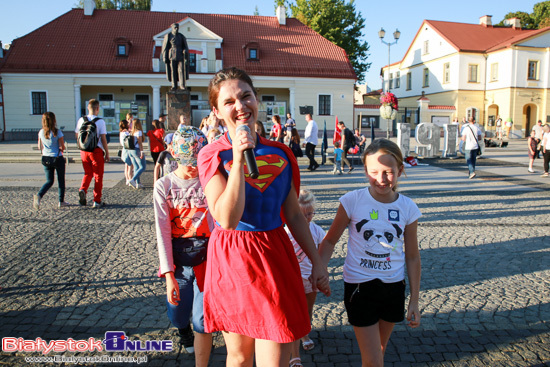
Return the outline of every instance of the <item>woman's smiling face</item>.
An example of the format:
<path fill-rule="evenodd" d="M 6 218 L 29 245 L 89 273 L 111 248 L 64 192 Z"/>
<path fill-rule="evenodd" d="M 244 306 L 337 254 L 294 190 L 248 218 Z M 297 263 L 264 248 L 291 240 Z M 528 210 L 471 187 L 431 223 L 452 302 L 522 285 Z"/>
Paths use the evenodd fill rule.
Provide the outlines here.
<path fill-rule="evenodd" d="M 232 79 L 223 82 L 219 90 L 216 106 L 213 109 L 217 117 L 225 122 L 229 130 L 230 136 L 234 136 L 237 125 L 248 125 L 251 131 L 255 131 L 255 124 L 258 114 L 258 104 L 252 87 L 247 83 L 237 79 Z"/>

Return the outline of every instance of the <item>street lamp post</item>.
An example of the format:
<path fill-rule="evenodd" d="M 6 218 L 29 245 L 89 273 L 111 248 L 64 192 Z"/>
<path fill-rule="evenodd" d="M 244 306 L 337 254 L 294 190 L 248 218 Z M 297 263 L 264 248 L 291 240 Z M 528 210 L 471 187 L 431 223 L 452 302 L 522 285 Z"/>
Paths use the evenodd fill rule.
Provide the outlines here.
<path fill-rule="evenodd" d="M 400 37 L 400 32 L 397 28 L 396 30 L 393 34 L 393 36 L 395 40 L 394 42 L 387 42 L 382 39 L 385 37 L 385 31 L 382 27 L 381 29 L 378 33 L 378 35 L 382 43 L 387 45 L 388 47 L 388 70 L 387 68 L 388 78 L 387 88 L 386 92 L 390 92 L 390 58 L 390 49 L 391 45 L 393 45 L 397 43 Z M 389 140 L 390 136 L 390 125 L 391 121 L 392 120 L 388 119 L 387 124 L 387 137 Z"/>

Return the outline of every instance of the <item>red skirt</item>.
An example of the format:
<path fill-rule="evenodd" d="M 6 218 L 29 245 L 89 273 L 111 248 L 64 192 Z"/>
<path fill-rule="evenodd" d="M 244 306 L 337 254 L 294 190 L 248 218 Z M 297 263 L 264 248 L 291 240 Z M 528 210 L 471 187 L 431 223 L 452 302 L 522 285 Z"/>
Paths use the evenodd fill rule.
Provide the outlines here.
<path fill-rule="evenodd" d="M 216 226 L 210 237 L 208 252 L 205 282 L 204 305 L 205 332 L 226 331 L 248 336 L 257 339 L 271 340 L 280 343 L 292 342 L 308 334 L 311 329 L 306 300 L 299 267 L 293 247 L 283 227 L 268 232 L 255 232 L 231 230 L 226 230 Z"/>

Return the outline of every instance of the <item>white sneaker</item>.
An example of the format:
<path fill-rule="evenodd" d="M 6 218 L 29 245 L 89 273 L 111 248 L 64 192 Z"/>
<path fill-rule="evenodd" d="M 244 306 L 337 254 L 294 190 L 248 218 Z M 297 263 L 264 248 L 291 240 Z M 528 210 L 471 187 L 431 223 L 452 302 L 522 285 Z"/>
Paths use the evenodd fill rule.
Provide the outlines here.
<path fill-rule="evenodd" d="M 138 183 L 137 186 L 138 189 L 142 189 L 145 187 L 140 183 Z"/>
<path fill-rule="evenodd" d="M 100 208 L 105 206 L 105 203 L 103 201 L 99 202 L 100 203 L 94 201 L 93 206 L 91 207 L 96 208 Z"/>
<path fill-rule="evenodd" d="M 39 209 L 40 205 L 41 198 L 40 197 L 38 194 L 34 194 L 33 197 L 33 208 L 37 210 Z"/>
<path fill-rule="evenodd" d="M 133 187 L 135 189 L 139 188 L 138 187 L 138 186 L 137 182 L 132 179 L 132 180 L 129 181 L 129 186 Z"/>
<path fill-rule="evenodd" d="M 72 205 L 68 203 L 63 201 L 64 202 L 59 202 L 58 204 L 58 208 L 63 208 L 71 206 Z"/>
<path fill-rule="evenodd" d="M 530 173 L 535 173 L 535 171 L 533 169 L 529 168 L 528 171 Z"/>
<path fill-rule="evenodd" d="M 469 179 L 474 179 L 472 178 L 476 177 L 476 173 L 475 172 L 471 174 L 470 173 Z"/>

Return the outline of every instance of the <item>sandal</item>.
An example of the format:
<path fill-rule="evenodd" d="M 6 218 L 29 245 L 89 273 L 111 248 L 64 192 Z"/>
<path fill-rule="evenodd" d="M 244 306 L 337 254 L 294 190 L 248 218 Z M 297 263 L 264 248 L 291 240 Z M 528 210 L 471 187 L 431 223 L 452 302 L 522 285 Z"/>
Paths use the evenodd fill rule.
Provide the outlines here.
<path fill-rule="evenodd" d="M 303 366 L 301 362 L 301 358 L 292 358 L 289 363 L 289 367 L 303 367 Z"/>
<path fill-rule="evenodd" d="M 310 339 L 308 340 L 302 340 L 302 346 L 305 351 L 307 351 L 312 350 L 315 346 L 314 341 Z"/>

